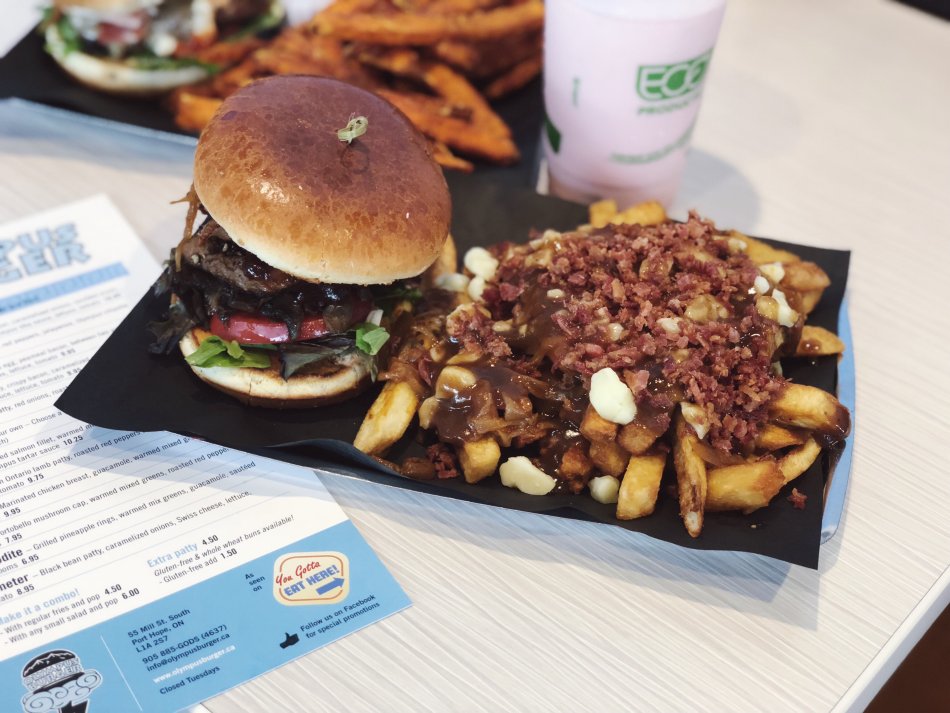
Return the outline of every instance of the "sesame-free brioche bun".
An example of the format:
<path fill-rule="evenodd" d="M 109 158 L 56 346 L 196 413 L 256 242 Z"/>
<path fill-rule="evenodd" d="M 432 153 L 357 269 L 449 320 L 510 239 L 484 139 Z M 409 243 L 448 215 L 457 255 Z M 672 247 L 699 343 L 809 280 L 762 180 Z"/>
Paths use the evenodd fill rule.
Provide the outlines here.
<path fill-rule="evenodd" d="M 326 363 L 319 371 L 293 375 L 288 379 L 283 379 L 276 365 L 268 369 L 189 366 L 198 377 L 209 385 L 248 405 L 279 409 L 312 407 L 336 403 L 353 397 L 371 384 L 370 359 L 360 352 L 354 352 L 349 355 Z M 192 329 L 179 341 L 179 348 L 186 359 L 210 334 L 200 329 Z"/>
<path fill-rule="evenodd" d="M 382 284 L 419 275 L 439 256 L 450 226 L 450 199 L 443 173 L 432 157 L 426 140 L 397 108 L 372 93 L 331 78 L 284 75 L 256 81 L 226 99 L 200 136 L 195 158 L 194 188 L 203 206 L 235 242 L 270 265 L 306 281 L 349 284 Z M 336 133 L 357 115 L 368 118 L 368 131 L 348 144 L 340 140 Z"/>

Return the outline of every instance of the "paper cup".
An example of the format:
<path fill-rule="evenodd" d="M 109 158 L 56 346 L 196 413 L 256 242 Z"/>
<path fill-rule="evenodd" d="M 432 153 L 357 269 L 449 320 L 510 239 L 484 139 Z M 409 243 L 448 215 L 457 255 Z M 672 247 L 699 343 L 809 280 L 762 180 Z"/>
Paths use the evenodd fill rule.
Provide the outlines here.
<path fill-rule="evenodd" d="M 622 205 L 653 199 L 669 205 L 678 189 L 692 132 L 699 112 L 704 81 L 725 9 L 725 0 L 546 0 L 544 55 L 545 149 L 551 193 L 582 202 L 610 197 Z"/>

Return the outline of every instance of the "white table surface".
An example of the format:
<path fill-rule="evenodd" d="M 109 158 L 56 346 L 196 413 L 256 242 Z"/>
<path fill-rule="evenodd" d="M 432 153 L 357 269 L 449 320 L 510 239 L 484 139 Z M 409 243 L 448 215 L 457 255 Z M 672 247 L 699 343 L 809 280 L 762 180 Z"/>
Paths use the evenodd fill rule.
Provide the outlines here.
<path fill-rule="evenodd" d="M 205 703 L 211 713 L 302 711 L 507 711 L 618 710 L 845 711 L 862 709 L 950 599 L 950 476 L 945 453 L 950 439 L 949 312 L 944 303 L 950 267 L 950 81 L 950 24 L 890 1 L 731 0 L 711 70 L 683 189 L 673 214 L 694 206 L 723 225 L 792 241 L 854 249 L 849 295 L 857 363 L 857 428 L 852 479 L 842 526 L 822 551 L 818 572 L 743 554 L 688 551 L 616 528 L 490 508 L 337 477 L 325 477 L 325 483 L 415 602 L 412 608 Z M 186 141 L 156 140 L 42 116 L 9 104 L 0 106 L 0 222 L 97 192 L 110 194 L 158 258 L 181 236 L 182 207 L 167 205 L 189 187 L 192 146 Z"/>

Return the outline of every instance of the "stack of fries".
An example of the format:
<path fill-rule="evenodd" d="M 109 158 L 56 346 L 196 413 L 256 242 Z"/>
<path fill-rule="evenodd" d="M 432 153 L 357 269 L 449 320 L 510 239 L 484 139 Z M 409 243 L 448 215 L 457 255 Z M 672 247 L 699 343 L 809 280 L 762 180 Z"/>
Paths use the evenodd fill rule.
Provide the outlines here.
<path fill-rule="evenodd" d="M 187 131 L 201 131 L 225 97 L 252 80 L 275 74 L 312 74 L 337 78 L 376 92 L 400 108 L 431 142 L 437 160 L 444 166 L 465 171 L 473 170 L 471 162 L 453 152 L 499 164 L 515 162 L 519 156 L 509 128 L 488 103 L 524 86 L 541 72 L 542 0 L 337 0 L 305 25 L 287 29 L 269 43 L 246 43 L 239 48 L 245 58 L 204 84 L 179 89 L 170 97 L 177 125 Z"/>
<path fill-rule="evenodd" d="M 850 429 L 850 414 L 830 392 L 786 381 L 768 402 L 766 422 L 761 424 L 753 442 L 728 452 L 711 445 L 693 404 L 682 401 L 672 410 L 669 431 L 658 433 L 636 420 L 627 424 L 603 417 L 591 402 L 572 424 L 535 404 L 511 403 L 511 390 L 494 382 L 495 415 L 464 436 L 436 446 L 455 459 L 466 481 L 472 484 L 499 472 L 503 483 L 537 495 L 556 490 L 574 492 L 586 487 L 597 501 L 616 504 L 616 517 L 624 521 L 653 514 L 663 474 L 669 460 L 674 470 L 681 517 L 690 536 L 700 536 L 705 511 L 740 511 L 746 514 L 768 505 L 784 486 L 806 471 L 826 446 L 842 441 Z M 354 443 L 362 451 L 381 457 L 408 429 L 416 412 L 423 430 L 436 426 L 432 415 L 469 407 L 494 359 L 446 337 L 446 313 L 451 307 L 423 312 L 389 365 L 386 384 L 366 416 Z M 841 354 L 845 346 L 836 335 L 820 327 L 801 324 L 817 304 L 830 281 L 821 268 L 789 252 L 733 231 L 719 235 L 731 254 L 745 253 L 760 276 L 768 275 L 774 298 L 763 289 L 753 296 L 756 311 L 764 319 L 781 322 L 777 312 L 787 296 L 798 308 L 793 329 L 781 328 L 784 336 L 802 331 L 792 358 Z M 612 200 L 592 205 L 589 225 L 578 228 L 582 233 L 613 224 L 653 225 L 667 221 L 662 207 L 655 203 L 643 204 L 619 213 Z M 461 274 L 428 277 L 455 292 L 454 313 L 482 311 L 477 294 L 467 295 Z M 405 474 L 422 478 L 446 477 L 439 465 L 411 458 L 401 465 Z M 556 472 L 543 473 L 545 444 L 563 438 Z M 550 248 L 557 259 L 558 234 L 531 242 L 540 246 L 530 260 Z M 519 457 L 524 445 L 541 442 L 540 457 Z M 451 262 L 442 261 L 434 270 L 444 273 L 452 272 Z M 804 506 L 802 496 L 793 490 L 793 505 Z M 771 349 L 774 364 L 780 343 Z M 514 456 L 501 463 L 507 448 Z M 419 379 L 420 370 L 430 377 Z"/>

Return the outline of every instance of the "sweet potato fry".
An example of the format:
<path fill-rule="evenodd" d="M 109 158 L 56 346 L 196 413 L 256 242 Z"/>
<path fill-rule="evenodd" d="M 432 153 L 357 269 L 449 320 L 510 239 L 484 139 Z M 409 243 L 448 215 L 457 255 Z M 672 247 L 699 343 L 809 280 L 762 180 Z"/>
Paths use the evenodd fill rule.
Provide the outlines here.
<path fill-rule="evenodd" d="M 542 27 L 544 13 L 542 0 L 529 0 L 523 3 L 464 15 L 428 15 L 404 13 L 388 16 L 365 13 L 342 14 L 332 13 L 322 13 L 315 18 L 314 25 L 320 33 L 348 40 L 390 46 L 431 45 L 446 39 L 490 40 L 501 36 L 538 30 Z"/>
<path fill-rule="evenodd" d="M 200 132 L 208 123 L 222 102 L 221 99 L 204 96 L 186 91 L 179 91 L 174 94 L 172 101 L 175 113 L 175 122 L 182 130 Z"/>
<path fill-rule="evenodd" d="M 484 87 L 484 94 L 488 99 L 497 100 L 525 86 L 541 73 L 542 65 L 542 58 L 540 54 L 523 60 L 501 75 L 494 79 Z"/>
<path fill-rule="evenodd" d="M 432 146 L 433 156 L 437 163 L 445 168 L 449 168 L 455 170 L 465 173 L 471 173 L 474 169 L 474 165 L 469 161 L 453 154 L 449 148 L 444 144 L 438 141 L 430 140 L 430 145 Z"/>
<path fill-rule="evenodd" d="M 510 163 L 518 159 L 517 150 L 512 143 L 501 140 L 496 136 L 478 129 L 465 121 L 432 113 L 429 103 L 424 100 L 431 98 L 413 94 L 400 93 L 389 90 L 379 90 L 379 94 L 403 111 L 418 129 L 427 135 L 459 151 L 503 164 Z"/>

